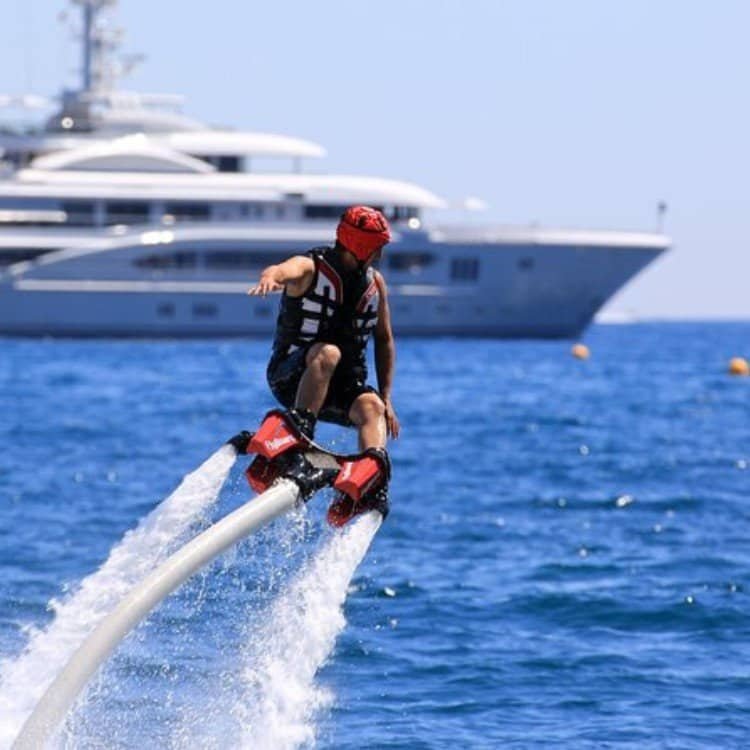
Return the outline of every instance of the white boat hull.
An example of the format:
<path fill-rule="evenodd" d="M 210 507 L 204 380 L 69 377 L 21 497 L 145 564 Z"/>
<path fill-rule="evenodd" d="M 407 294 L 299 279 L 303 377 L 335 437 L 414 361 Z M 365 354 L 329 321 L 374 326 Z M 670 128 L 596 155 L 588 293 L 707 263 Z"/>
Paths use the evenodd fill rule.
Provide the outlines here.
<path fill-rule="evenodd" d="M 580 334 L 609 297 L 665 249 L 663 240 L 626 244 L 599 237 L 597 242 L 526 241 L 460 242 L 430 239 L 425 233 L 405 234 L 388 248 L 389 255 L 406 258 L 430 255 L 428 266 L 389 268 L 387 258 L 383 270 L 389 284 L 392 318 L 396 335 L 454 335 L 508 337 L 571 337 Z M 261 269 L 210 272 L 197 268 L 186 271 L 145 270 L 134 266 L 134 258 L 184 252 L 181 248 L 230 247 L 194 232 L 157 245 L 121 240 L 96 250 L 51 254 L 40 263 L 22 264 L 0 278 L 0 333 L 8 335 L 94 337 L 167 337 L 270 336 L 275 326 L 278 298 L 249 297 L 246 293 Z M 265 256 L 276 251 L 280 258 L 302 251 L 316 242 L 244 238 L 234 240 L 234 252 L 242 241 Z"/>

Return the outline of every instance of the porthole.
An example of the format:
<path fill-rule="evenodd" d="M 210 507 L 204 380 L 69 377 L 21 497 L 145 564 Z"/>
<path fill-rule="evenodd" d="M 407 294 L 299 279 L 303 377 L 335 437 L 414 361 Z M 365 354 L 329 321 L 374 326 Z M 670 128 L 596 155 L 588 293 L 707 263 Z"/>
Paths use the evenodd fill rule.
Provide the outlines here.
<path fill-rule="evenodd" d="M 216 305 L 208 303 L 197 303 L 199 304 L 194 304 L 192 309 L 193 317 L 200 318 L 207 318 L 214 317 L 218 314 L 218 309 Z"/>

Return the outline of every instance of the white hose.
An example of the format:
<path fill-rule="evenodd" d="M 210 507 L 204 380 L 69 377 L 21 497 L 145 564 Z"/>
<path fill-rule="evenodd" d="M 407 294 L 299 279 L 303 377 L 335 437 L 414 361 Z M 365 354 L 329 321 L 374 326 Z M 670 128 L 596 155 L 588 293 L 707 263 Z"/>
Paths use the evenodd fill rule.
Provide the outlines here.
<path fill-rule="evenodd" d="M 297 485 L 289 480 L 281 480 L 270 489 L 225 517 L 181 548 L 135 587 L 121 602 L 92 632 L 75 653 L 47 690 L 22 728 L 11 750 L 40 750 L 50 738 L 92 676 L 130 631 L 147 616 L 149 612 L 187 579 L 232 545 L 299 503 L 300 495 Z"/>

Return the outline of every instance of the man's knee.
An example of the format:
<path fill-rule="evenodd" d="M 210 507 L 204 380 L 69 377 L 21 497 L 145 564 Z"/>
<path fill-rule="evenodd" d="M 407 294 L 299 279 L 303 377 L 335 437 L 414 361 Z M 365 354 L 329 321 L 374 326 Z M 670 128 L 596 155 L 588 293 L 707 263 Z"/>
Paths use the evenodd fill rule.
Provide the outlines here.
<path fill-rule="evenodd" d="M 336 345 L 330 344 L 315 344 L 309 351 L 307 357 L 307 366 L 315 366 L 326 372 L 333 372 L 337 366 L 341 358 L 341 351 Z"/>
<path fill-rule="evenodd" d="M 377 393 L 369 392 L 360 395 L 354 402 L 350 410 L 350 418 L 356 424 L 361 424 L 368 421 L 382 418 L 385 414 L 385 405 Z"/>

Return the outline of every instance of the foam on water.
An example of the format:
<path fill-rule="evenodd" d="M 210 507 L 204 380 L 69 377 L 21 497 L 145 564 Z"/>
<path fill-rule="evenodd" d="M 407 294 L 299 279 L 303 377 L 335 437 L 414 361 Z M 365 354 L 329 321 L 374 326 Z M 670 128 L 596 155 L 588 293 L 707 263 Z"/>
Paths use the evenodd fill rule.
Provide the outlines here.
<path fill-rule="evenodd" d="M 218 750 L 228 747 L 258 750 L 289 750 L 313 744 L 316 738 L 316 719 L 332 700 L 330 692 L 315 682 L 315 676 L 331 654 L 337 637 L 346 624 L 342 609 L 352 577 L 365 555 L 381 523 L 379 514 L 369 513 L 342 531 L 331 534 L 282 589 L 264 611 L 249 613 L 236 662 L 217 676 L 215 688 L 201 696 L 200 711 L 193 706 L 183 714 L 171 734 L 169 745 L 174 750 L 196 747 Z"/>
<path fill-rule="evenodd" d="M 77 589 L 61 600 L 54 599 L 48 604 L 55 616 L 46 628 L 30 628 L 27 646 L 18 657 L 0 661 L 0 748 L 8 747 L 41 696 L 81 642 L 135 584 L 171 553 L 176 543 L 215 501 L 235 461 L 236 455 L 232 446 L 223 446 L 196 470 L 186 476 L 176 490 L 144 518 L 113 547 L 107 559 L 97 571 L 83 580 Z"/>
<path fill-rule="evenodd" d="M 242 666 L 243 695 L 232 710 L 242 728 L 238 744 L 242 748 L 289 750 L 315 741 L 315 715 L 331 701 L 330 693 L 314 683 L 315 675 L 331 653 L 338 635 L 346 624 L 342 609 L 350 582 L 381 523 L 379 513 L 369 513 L 340 534 L 334 534 L 274 603 L 262 629 L 251 634 L 241 658 Z"/>

